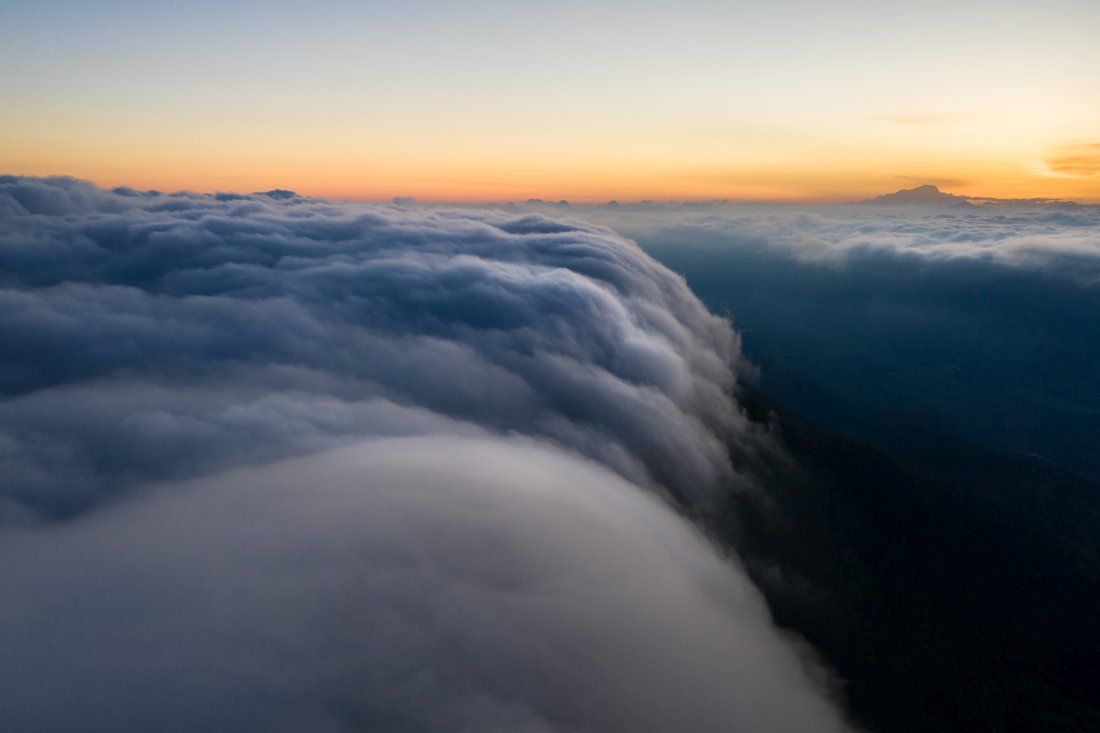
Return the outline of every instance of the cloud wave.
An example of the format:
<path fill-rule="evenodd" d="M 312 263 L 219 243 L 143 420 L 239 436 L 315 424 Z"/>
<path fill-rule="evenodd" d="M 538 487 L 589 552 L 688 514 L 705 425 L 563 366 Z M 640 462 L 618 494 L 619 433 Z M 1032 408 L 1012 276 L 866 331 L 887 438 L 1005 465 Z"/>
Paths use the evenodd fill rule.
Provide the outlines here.
<path fill-rule="evenodd" d="M 681 280 L 606 229 L 542 217 L 455 211 L 410 212 L 397 207 L 357 207 L 259 195 L 246 200 L 183 195 L 140 197 L 104 192 L 76 182 L 15 179 L 5 194 L 26 212 L 0 221 L 0 266 L 8 275 L 0 299 L 0 347 L 13 356 L 0 374 L 0 424 L 7 444 L 8 498 L 44 512 L 71 512 L 94 503 L 121 482 L 180 475 L 197 461 L 212 467 L 246 453 L 275 457 L 321 441 L 375 433 L 370 402 L 415 408 L 490 428 L 540 435 L 602 461 L 638 483 L 702 495 L 720 479 L 732 476 L 725 443 L 744 427 L 728 394 L 740 349 L 727 324 L 707 313 Z M 90 479 L 73 483 L 59 462 Z M 267 420 L 273 410 L 293 417 Z"/>
<path fill-rule="evenodd" d="M 245 197 L 102 190 L 77 180 L 0 177 L 0 350 L 7 355 L 0 371 L 0 521 L 1 616 L 0 720 L 32 729 L 455 730 L 840 730 L 844 726 L 735 564 L 724 559 L 658 495 L 691 512 L 705 512 L 720 493 L 749 483 L 739 466 L 767 447 L 730 397 L 741 352 L 728 323 L 709 314 L 676 275 L 606 228 L 536 215 L 328 203 L 279 191 Z"/>

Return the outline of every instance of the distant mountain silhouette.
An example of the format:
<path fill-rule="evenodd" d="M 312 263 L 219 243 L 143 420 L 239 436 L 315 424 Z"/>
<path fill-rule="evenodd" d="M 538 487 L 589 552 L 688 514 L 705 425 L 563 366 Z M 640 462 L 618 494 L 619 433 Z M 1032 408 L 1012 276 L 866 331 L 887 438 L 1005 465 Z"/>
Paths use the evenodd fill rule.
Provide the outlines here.
<path fill-rule="evenodd" d="M 936 185 L 927 184 L 911 189 L 906 189 L 869 199 L 863 202 L 878 205 L 911 205 L 934 206 L 972 206 L 966 197 L 941 192 Z"/>
<path fill-rule="evenodd" d="M 259 193 L 261 195 L 265 195 L 273 199 L 280 200 L 292 199 L 298 197 L 297 193 L 293 191 L 282 189 L 275 189 Z"/>

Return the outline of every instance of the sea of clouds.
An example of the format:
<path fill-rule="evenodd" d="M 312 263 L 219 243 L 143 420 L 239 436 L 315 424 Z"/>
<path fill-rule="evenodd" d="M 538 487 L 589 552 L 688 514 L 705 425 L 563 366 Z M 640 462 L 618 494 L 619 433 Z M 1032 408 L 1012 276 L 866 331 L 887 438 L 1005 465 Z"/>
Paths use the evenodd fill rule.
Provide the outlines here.
<path fill-rule="evenodd" d="M 635 240 L 649 254 L 686 278 L 690 287 L 714 313 L 730 314 L 742 335 L 744 351 L 759 367 L 765 389 L 834 429 L 853 429 L 863 439 L 875 440 L 874 416 L 892 410 L 922 415 L 946 431 L 998 451 L 1042 459 L 1094 479 L 1100 478 L 1100 338 L 1100 206 L 1057 203 L 1002 202 L 979 206 L 861 205 L 814 206 L 717 203 L 706 204 L 593 206 L 523 205 L 518 209 L 562 213 L 604 224 Z"/>
<path fill-rule="evenodd" d="M 980 262 L 1042 271 L 1088 285 L 1100 285 L 1100 205 L 1081 205 L 1068 202 L 1032 203 L 1009 202 L 980 205 L 882 205 L 871 203 L 824 206 L 745 204 L 723 202 L 672 204 L 649 203 L 599 206 L 519 205 L 515 208 L 544 212 L 567 212 L 591 221 L 603 223 L 632 238 L 656 241 L 661 236 L 681 236 L 684 246 L 701 245 L 707 232 L 713 237 L 708 244 L 727 246 L 732 243 L 785 254 L 796 261 L 843 267 L 857 266 L 862 258 L 897 256 L 924 262 Z"/>
<path fill-rule="evenodd" d="M 836 731 L 846 726 L 790 640 L 778 633 L 745 574 L 685 519 L 716 508 L 724 492 L 754 490 L 742 466 L 774 447 L 738 412 L 732 386 L 747 367 L 729 322 L 711 315 L 677 276 L 606 227 L 537 214 L 325 202 L 278 191 L 246 196 L 104 190 L 74 179 L 0 176 L 0 675 L 0 727 L 12 730 L 223 730 Z"/>

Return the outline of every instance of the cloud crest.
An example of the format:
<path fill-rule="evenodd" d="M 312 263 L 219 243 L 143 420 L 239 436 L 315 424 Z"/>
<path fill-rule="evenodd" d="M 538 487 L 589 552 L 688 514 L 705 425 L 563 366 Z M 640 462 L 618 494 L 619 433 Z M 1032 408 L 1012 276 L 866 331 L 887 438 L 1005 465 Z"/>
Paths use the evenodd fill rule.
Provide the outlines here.
<path fill-rule="evenodd" d="M 540 435 L 598 459 L 638 483 L 694 492 L 732 475 L 724 444 L 743 424 L 727 394 L 740 350 L 726 323 L 708 314 L 681 280 L 609 231 L 576 222 L 485 212 L 412 212 L 396 207 L 347 207 L 290 197 L 137 196 L 105 192 L 78 182 L 13 179 L 7 205 L 27 211 L 0 220 L 0 266 L 9 275 L 0 299 L 0 347 L 16 356 L 0 374 L 0 423 L 5 439 L 10 499 L 41 511 L 71 512 L 93 503 L 123 476 L 147 480 L 183 474 L 191 463 L 229 461 L 246 452 L 275 458 L 328 437 L 335 442 L 373 433 L 372 419 L 353 415 L 385 402 L 495 429 Z M 57 463 L 91 477 L 92 496 L 82 496 Z M 293 428 L 284 419 L 272 435 L 265 412 L 294 413 Z M 178 458 L 157 451 L 171 437 Z M 116 456 L 105 443 L 127 446 Z"/>

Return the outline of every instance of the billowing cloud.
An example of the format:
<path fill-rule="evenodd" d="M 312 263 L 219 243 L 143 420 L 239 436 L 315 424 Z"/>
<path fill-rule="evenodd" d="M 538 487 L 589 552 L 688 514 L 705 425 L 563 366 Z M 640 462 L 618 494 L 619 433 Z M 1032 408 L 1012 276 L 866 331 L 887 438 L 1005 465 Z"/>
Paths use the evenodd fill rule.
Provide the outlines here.
<path fill-rule="evenodd" d="M 380 440 L 184 485 L 166 486 L 152 499 L 117 507 L 54 531 L 10 535 L 4 545 L 0 714 L 17 730 L 418 730 L 613 731 L 838 730 L 834 712 L 805 684 L 799 662 L 770 628 L 756 593 L 683 522 L 619 477 L 557 449 L 519 439 L 433 437 Z"/>
<path fill-rule="evenodd" d="M 709 314 L 679 278 L 610 230 L 581 222 L 502 212 L 334 204 L 276 191 L 245 197 L 102 190 L 74 180 L 3 177 L 0 182 L 0 470 L 1 617 L 0 719 L 16 729 L 473 730 L 838 730 L 844 727 L 787 641 L 781 639 L 742 573 L 674 512 L 707 513 L 721 492 L 748 485 L 740 468 L 768 445 L 731 399 L 736 370 L 745 368 L 730 324 Z"/>
<path fill-rule="evenodd" d="M 0 263 L 9 279 L 0 297 L 0 346 L 13 357 L 0 374 L 0 421 L 9 447 L 7 497 L 49 513 L 75 511 L 127 482 L 183 474 L 202 461 L 209 468 L 247 453 L 275 457 L 325 438 L 346 439 L 373 433 L 374 418 L 356 419 L 368 400 L 387 402 L 489 427 L 544 436 L 602 461 L 637 483 L 699 493 L 731 474 L 726 444 L 743 423 L 728 396 L 740 351 L 727 323 L 710 316 L 678 278 L 606 229 L 541 217 L 454 211 L 413 212 L 392 207 L 349 207 L 261 194 L 245 202 L 188 195 L 129 198 L 74 183 L 15 179 L 7 196 L 28 212 L 0 222 Z M 58 466 L 69 466 L 88 480 L 73 482 Z M 294 413 L 293 419 L 275 419 L 272 410 Z M 312 404 L 337 398 L 339 407 Z"/>

